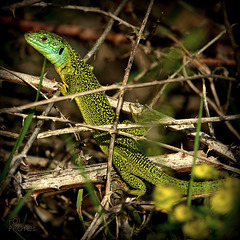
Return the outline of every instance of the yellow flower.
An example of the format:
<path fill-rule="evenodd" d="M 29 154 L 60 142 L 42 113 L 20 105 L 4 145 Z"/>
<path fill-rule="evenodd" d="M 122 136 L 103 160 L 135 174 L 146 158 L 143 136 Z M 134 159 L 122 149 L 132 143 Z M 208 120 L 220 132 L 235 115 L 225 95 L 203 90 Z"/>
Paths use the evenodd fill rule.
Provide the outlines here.
<path fill-rule="evenodd" d="M 174 208 L 173 215 L 174 219 L 179 222 L 184 222 L 189 221 L 192 217 L 192 213 L 188 206 L 184 204 L 181 204 L 179 205 Z"/>
<path fill-rule="evenodd" d="M 153 193 L 153 199 L 155 202 L 155 206 L 160 210 L 165 210 L 169 211 L 172 210 L 173 206 L 177 204 L 181 199 L 182 197 L 181 193 L 177 188 L 169 186 L 168 187 L 160 185 L 157 185 L 154 190 Z"/>
<path fill-rule="evenodd" d="M 193 239 L 205 239 L 209 237 L 209 229 L 204 221 L 200 219 L 196 219 L 196 220 L 189 222 L 183 225 L 182 229 L 184 234 L 189 237 Z"/>
<path fill-rule="evenodd" d="M 234 207 L 236 203 L 237 199 L 238 196 L 239 198 L 240 190 L 240 180 L 236 178 L 227 178 L 225 182 L 224 183 L 223 188 L 214 194 L 210 200 L 210 203 L 212 207 L 213 211 L 217 212 L 216 213 L 224 215 L 225 214 L 229 213 Z"/>
<path fill-rule="evenodd" d="M 225 214 L 232 210 L 234 200 L 234 196 L 229 191 L 225 190 L 222 189 L 215 193 L 211 199 L 210 198 L 210 203 L 212 207 L 213 211 L 217 212 L 216 213 L 224 215 Z"/>
<path fill-rule="evenodd" d="M 218 170 L 216 169 L 212 166 L 208 164 L 204 164 L 206 163 L 199 165 L 195 166 L 194 171 L 193 170 L 194 177 L 201 179 L 208 180 L 210 180 L 217 179 L 219 174 Z"/>

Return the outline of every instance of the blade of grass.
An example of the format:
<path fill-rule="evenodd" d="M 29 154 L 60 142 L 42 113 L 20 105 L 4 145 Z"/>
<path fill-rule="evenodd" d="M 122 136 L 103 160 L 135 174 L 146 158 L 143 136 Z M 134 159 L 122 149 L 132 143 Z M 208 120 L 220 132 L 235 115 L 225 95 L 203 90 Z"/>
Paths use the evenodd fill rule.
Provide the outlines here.
<path fill-rule="evenodd" d="M 29 109 L 29 113 L 24 122 L 24 123 L 23 127 L 22 127 L 18 138 L 14 146 L 6 163 L 1 174 L 0 179 L 0 185 L 7 175 L 11 162 L 15 153 L 19 148 L 29 128 L 35 111 L 35 107 L 33 107 Z M 37 102 L 39 98 L 41 88 L 44 74 L 45 70 L 46 62 L 46 58 L 44 58 L 44 60 L 39 84 L 37 93 L 36 94 L 35 102 Z"/>
<path fill-rule="evenodd" d="M 200 105 L 199 109 L 198 120 L 195 139 L 194 144 L 194 149 L 193 162 L 191 171 L 191 175 L 189 185 L 187 200 L 187 206 L 191 207 L 192 191 L 194 178 L 193 173 L 196 161 L 198 149 L 199 147 L 199 133 L 201 129 L 201 122 L 203 107 L 203 97 L 201 97 Z"/>
<path fill-rule="evenodd" d="M 86 229 L 85 227 L 84 220 L 82 214 L 81 207 L 82 209 L 83 194 L 83 189 L 79 189 L 78 192 L 76 204 L 76 208 L 79 218 L 81 224 L 84 231 L 84 233 Z"/>

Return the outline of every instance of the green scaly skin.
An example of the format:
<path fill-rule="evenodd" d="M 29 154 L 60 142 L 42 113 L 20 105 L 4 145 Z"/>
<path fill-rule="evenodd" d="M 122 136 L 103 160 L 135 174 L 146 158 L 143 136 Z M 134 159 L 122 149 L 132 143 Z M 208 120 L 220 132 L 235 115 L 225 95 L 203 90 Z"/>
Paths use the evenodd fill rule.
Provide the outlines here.
<path fill-rule="evenodd" d="M 39 31 L 26 33 L 25 38 L 28 43 L 48 59 L 54 66 L 62 80 L 60 88 L 63 95 L 73 94 L 99 88 L 100 84 L 92 71 L 92 67 L 84 62 L 80 55 L 61 37 L 56 34 L 41 30 Z M 140 196 L 145 194 L 146 190 L 146 184 L 140 179 L 143 179 L 155 185 L 162 184 L 169 186 L 175 186 L 179 188 L 183 194 L 187 194 L 189 182 L 174 178 L 164 173 L 143 154 L 137 147 L 134 140 L 117 134 L 116 138 L 113 157 L 113 163 L 123 180 L 130 186 L 129 194 Z M 77 104 L 82 113 L 84 119 L 87 124 L 96 125 L 101 125 L 112 124 L 115 118 L 115 114 L 104 92 L 91 94 L 75 98 Z M 215 191 L 222 186 L 222 179 L 217 181 L 199 182 L 194 182 L 193 189 L 193 194 L 200 194 Z M 93 136 L 105 154 L 108 154 L 110 138 L 109 133 L 96 131 L 93 131 Z M 124 130 L 127 132 L 133 133 L 133 130 Z"/>

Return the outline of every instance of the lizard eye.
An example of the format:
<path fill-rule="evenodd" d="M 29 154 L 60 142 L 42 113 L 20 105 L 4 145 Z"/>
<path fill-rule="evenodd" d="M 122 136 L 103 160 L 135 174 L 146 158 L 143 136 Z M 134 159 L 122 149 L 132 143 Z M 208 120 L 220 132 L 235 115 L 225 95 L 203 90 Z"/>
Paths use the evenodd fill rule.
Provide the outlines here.
<path fill-rule="evenodd" d="M 47 36 L 44 36 L 40 39 L 44 42 L 48 39 Z"/>
<path fill-rule="evenodd" d="M 61 55 L 64 49 L 65 48 L 60 48 L 59 53 L 59 55 Z"/>

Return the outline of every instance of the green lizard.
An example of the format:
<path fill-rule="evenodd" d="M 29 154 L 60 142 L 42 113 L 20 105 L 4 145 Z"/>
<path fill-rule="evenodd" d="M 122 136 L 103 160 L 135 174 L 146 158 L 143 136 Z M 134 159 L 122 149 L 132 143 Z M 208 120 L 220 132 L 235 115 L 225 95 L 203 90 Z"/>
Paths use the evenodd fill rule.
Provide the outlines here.
<path fill-rule="evenodd" d="M 25 38 L 28 43 L 47 58 L 54 66 L 62 80 L 60 87 L 62 94 L 65 95 L 96 89 L 100 87 L 100 85 L 92 70 L 92 67 L 84 62 L 80 55 L 61 37 L 55 34 L 40 29 L 40 31 L 30 32 L 25 34 Z M 166 174 L 162 171 L 153 163 L 138 149 L 134 140 L 120 135 L 116 136 L 113 158 L 113 163 L 116 169 L 123 179 L 130 187 L 129 194 L 139 196 L 144 195 L 146 191 L 146 186 L 142 179 L 143 179 L 155 185 L 161 184 L 175 186 L 181 190 L 183 194 L 187 194 L 189 182 L 177 179 Z M 74 98 L 81 112 L 86 123 L 93 125 L 99 125 L 112 124 L 115 118 L 115 114 L 104 92 L 100 92 Z M 194 182 L 193 189 L 193 194 L 198 194 L 215 191 L 221 187 L 223 179 L 218 181 L 198 182 Z M 93 136 L 105 154 L 108 154 L 108 148 L 110 140 L 110 134 L 106 132 L 93 131 Z M 132 133 L 134 130 L 126 130 Z"/>

